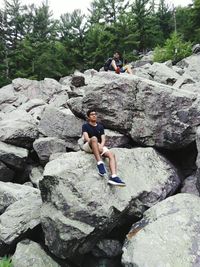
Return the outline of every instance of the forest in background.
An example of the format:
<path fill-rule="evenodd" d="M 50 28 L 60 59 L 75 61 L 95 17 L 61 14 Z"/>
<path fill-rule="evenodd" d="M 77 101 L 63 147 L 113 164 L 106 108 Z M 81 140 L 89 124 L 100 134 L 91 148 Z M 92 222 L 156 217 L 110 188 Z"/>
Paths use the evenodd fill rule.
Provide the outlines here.
<path fill-rule="evenodd" d="M 10 83 L 15 78 L 19 77 L 24 78 L 41 80 L 47 77 L 56 79 L 71 74 L 77 69 L 81 71 L 91 68 L 97 69 L 101 68 L 108 57 L 112 56 L 114 51 L 121 51 L 123 57 L 130 61 L 135 60 L 138 54 L 163 46 L 171 39 L 175 38 L 173 34 L 184 42 L 189 42 L 193 44 L 200 42 L 200 0 L 193 0 L 193 4 L 186 7 L 176 7 L 176 9 L 171 8 L 167 5 L 165 0 L 160 0 L 157 5 L 155 0 L 93 0 L 89 8 L 89 12 L 87 16 L 79 10 L 75 10 L 71 13 L 62 14 L 59 20 L 53 18 L 53 11 L 44 2 L 38 8 L 34 4 L 27 6 L 21 4 L 20 0 L 5 1 L 4 6 L 0 11 L 0 87 Z"/>

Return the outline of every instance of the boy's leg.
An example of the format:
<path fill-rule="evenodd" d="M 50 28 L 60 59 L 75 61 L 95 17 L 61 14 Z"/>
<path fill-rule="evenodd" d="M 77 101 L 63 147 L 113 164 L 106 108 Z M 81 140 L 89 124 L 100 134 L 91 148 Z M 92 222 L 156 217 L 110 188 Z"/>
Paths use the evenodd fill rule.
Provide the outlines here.
<path fill-rule="evenodd" d="M 115 154 L 114 154 L 110 151 L 108 151 L 103 155 L 109 159 L 109 165 L 111 173 L 111 176 L 108 182 L 109 184 L 114 185 L 125 186 L 125 184 L 117 175 L 117 166 Z"/>
<path fill-rule="evenodd" d="M 115 156 L 112 152 L 108 150 L 108 151 L 103 154 L 103 156 L 108 158 L 109 160 L 109 166 L 111 174 L 112 175 L 116 175 L 116 160 Z"/>
<path fill-rule="evenodd" d="M 106 174 L 106 170 L 100 154 L 99 146 L 98 141 L 96 137 L 92 137 L 89 142 L 89 144 L 91 147 L 93 153 L 97 162 L 97 166 L 99 175 L 104 176 Z"/>
<path fill-rule="evenodd" d="M 89 144 L 91 148 L 97 162 L 102 160 L 101 157 L 99 149 L 98 141 L 96 137 L 91 137 L 93 138 L 90 138 Z"/>

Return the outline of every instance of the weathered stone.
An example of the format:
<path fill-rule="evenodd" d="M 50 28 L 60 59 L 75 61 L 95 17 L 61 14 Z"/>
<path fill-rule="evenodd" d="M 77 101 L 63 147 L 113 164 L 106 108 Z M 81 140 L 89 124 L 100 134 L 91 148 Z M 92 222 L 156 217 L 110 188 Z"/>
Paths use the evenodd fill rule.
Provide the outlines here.
<path fill-rule="evenodd" d="M 46 78 L 42 81 L 29 80 L 27 79 L 17 78 L 12 81 L 12 84 L 15 90 L 15 91 L 19 92 L 24 95 L 29 99 L 33 99 L 38 98 L 43 100 L 46 102 L 47 102 L 51 99 L 53 95 L 58 93 L 60 92 L 62 87 L 60 83 L 53 79 Z"/>
<path fill-rule="evenodd" d="M 76 87 L 80 87 L 85 85 L 85 78 L 83 76 L 79 76 L 73 75 L 72 77 L 71 84 Z"/>
<path fill-rule="evenodd" d="M 73 113 L 68 109 L 67 109 L 46 108 L 39 125 L 39 131 L 46 136 L 51 137 L 57 137 L 61 139 L 73 138 L 77 138 L 80 137 L 81 133 L 81 129 L 83 122 L 83 121 L 75 117 Z"/>
<path fill-rule="evenodd" d="M 118 256 L 122 254 L 122 247 L 121 243 L 117 240 L 107 239 L 105 239 L 97 243 L 95 247 L 93 248 L 92 253 L 94 256 L 99 257 L 106 258 L 110 258 Z"/>
<path fill-rule="evenodd" d="M 22 236 L 29 230 L 35 227 L 40 224 L 40 212 L 41 204 L 40 191 L 37 189 L 35 189 L 34 193 L 27 195 L 26 197 L 15 202 L 8 207 L 0 217 L 0 252 L 1 256 L 9 252 L 10 247 L 14 245 L 18 239 Z M 34 188 L 32 188 L 27 186 L 30 190 Z"/>
<path fill-rule="evenodd" d="M 184 68 L 186 74 L 190 75 L 195 81 L 200 82 L 200 68 L 199 64 L 200 58 L 200 54 L 195 54 L 197 55 L 192 55 L 184 59 L 177 63 L 177 66 Z"/>
<path fill-rule="evenodd" d="M 30 240 L 26 239 L 17 244 L 17 247 L 15 252 L 13 256 L 12 257 L 12 264 L 16 267 L 43 267 L 57 267 L 61 266 L 59 265 L 49 256 L 47 254 L 42 248 L 39 244 Z"/>
<path fill-rule="evenodd" d="M 161 63 L 154 63 L 149 69 L 148 73 L 150 74 L 154 81 L 158 81 L 157 82 L 169 85 L 173 85 L 177 80 L 180 76 L 179 74 L 172 69 Z"/>
<path fill-rule="evenodd" d="M 200 44 L 195 44 L 192 48 L 192 50 L 193 54 L 197 54 L 200 53 Z"/>
<path fill-rule="evenodd" d="M 143 219 L 137 223 L 133 225 L 131 231 L 128 233 L 126 241 L 123 248 L 122 263 L 124 267 L 129 267 L 133 266 L 142 267 L 159 267 L 163 266 L 178 267 L 178 266 L 185 267 L 196 267 L 200 265 L 199 253 L 200 245 L 200 198 L 190 194 L 179 194 L 169 198 L 157 204 L 144 213 Z"/>
<path fill-rule="evenodd" d="M 126 135 L 121 134 L 118 132 L 106 129 L 105 128 L 106 141 L 105 145 L 111 148 L 118 147 L 125 147 L 129 146 L 129 144 L 131 141 L 130 137 L 124 136 Z"/>
<path fill-rule="evenodd" d="M 64 91 L 65 92 L 61 92 L 60 94 L 54 96 L 49 102 L 49 107 L 53 107 L 57 108 L 61 107 L 68 108 L 66 103 L 67 103 L 68 98 L 69 100 L 68 93 Z"/>
<path fill-rule="evenodd" d="M 10 169 L 2 162 L 0 162 L 0 181 L 7 182 L 9 182 L 13 180 L 14 175 L 14 171 Z"/>
<path fill-rule="evenodd" d="M 34 150 L 35 150 L 42 163 L 47 163 L 51 154 L 59 152 L 66 152 L 66 148 L 65 141 L 57 138 L 55 137 L 43 137 L 45 138 L 40 138 L 34 141 L 33 146 Z"/>
<path fill-rule="evenodd" d="M 0 214 L 2 214 L 6 209 L 8 207 L 15 202 L 21 199 L 26 198 L 30 195 L 38 192 L 38 190 L 31 188 L 28 186 L 18 184 L 7 182 L 8 183 L 0 182 Z"/>
<path fill-rule="evenodd" d="M 31 115 L 24 111 L 14 111 L 5 115 L 5 116 L 0 122 L 0 140 L 14 145 L 22 147 L 29 148 L 32 146 L 32 142 L 37 138 L 38 134 L 37 126 L 35 121 L 32 117 Z"/>
<path fill-rule="evenodd" d="M 52 253 L 61 258 L 70 258 L 76 261 L 81 260 L 81 255 L 89 252 L 98 240 L 100 240 L 105 233 L 112 230 L 116 225 L 120 225 L 124 219 L 126 213 L 133 216 L 140 217 L 143 211 L 144 207 L 150 206 L 170 195 L 177 189 L 180 181 L 175 169 L 161 156 L 153 148 L 141 148 L 129 149 L 119 148 L 111 150 L 116 154 L 118 163 L 119 175 L 126 182 L 127 187 L 122 189 L 107 185 L 107 178 L 100 178 L 97 172 L 94 156 L 83 152 L 73 152 L 58 156 L 46 165 L 44 173 L 44 179 L 40 182 L 40 186 L 43 202 L 43 206 L 41 214 L 42 220 L 42 225 L 45 235 L 47 245 Z"/>
<path fill-rule="evenodd" d="M 173 86 L 177 88 L 181 88 L 184 84 L 192 84 L 192 86 L 195 82 L 194 79 L 190 76 L 186 74 L 183 75 L 177 80 Z"/>
<path fill-rule="evenodd" d="M 68 104 L 73 113 L 80 117 L 84 117 L 88 108 L 95 108 L 99 118 L 102 122 L 105 128 L 112 129 L 130 135 L 135 142 L 144 145 L 161 147 L 169 149 L 175 149 L 184 147 L 195 140 L 195 127 L 200 124 L 200 100 L 196 94 L 174 88 L 166 85 L 162 85 L 155 82 L 137 77 L 134 75 L 116 75 L 112 73 L 102 72 L 94 77 L 95 82 L 93 88 L 86 86 L 86 93 L 84 97 L 72 98 L 68 100 Z"/>
<path fill-rule="evenodd" d="M 39 106 L 44 106 L 45 104 L 44 100 L 38 99 L 32 99 L 27 102 L 21 105 L 20 106 L 18 109 L 19 110 L 26 110 L 24 111 L 28 112 L 35 108 Z"/>
<path fill-rule="evenodd" d="M 3 105 L 1 104 L 10 104 L 16 101 L 17 100 L 17 96 L 16 96 L 12 85 L 8 85 L 6 86 L 5 86 L 1 88 L 0 89 L 0 110 L 2 110 L 1 106 Z"/>
<path fill-rule="evenodd" d="M 192 175 L 188 177 L 183 181 L 182 189 L 181 187 L 181 193 L 189 193 L 199 196 L 199 193 L 196 185 L 197 183 L 197 179 L 196 175 Z"/>
<path fill-rule="evenodd" d="M 28 150 L 23 148 L 14 146 L 9 144 L 3 143 L 5 142 L 0 142 L 0 160 L 6 164 L 7 164 L 11 166 L 16 169 L 23 169 L 27 159 L 28 155 Z"/>
<path fill-rule="evenodd" d="M 36 167 L 32 167 L 30 174 L 30 179 L 33 185 L 37 187 L 38 189 L 39 187 L 39 181 L 43 179 L 43 173 L 44 169 L 40 166 Z"/>

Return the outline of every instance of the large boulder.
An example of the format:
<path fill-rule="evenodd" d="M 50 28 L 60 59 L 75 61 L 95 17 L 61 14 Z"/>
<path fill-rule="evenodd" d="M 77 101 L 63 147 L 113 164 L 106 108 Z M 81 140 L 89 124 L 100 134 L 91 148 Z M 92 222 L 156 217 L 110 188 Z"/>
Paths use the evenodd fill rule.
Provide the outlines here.
<path fill-rule="evenodd" d="M 195 54 L 190 56 L 186 58 L 185 58 L 179 62 L 178 61 L 177 66 L 181 67 L 185 70 L 185 74 L 187 74 L 191 76 L 196 82 L 200 82 L 200 68 L 199 64 L 200 58 L 200 54 Z"/>
<path fill-rule="evenodd" d="M 0 255 L 2 256 L 8 253 L 13 246 L 15 245 L 17 241 L 21 239 L 26 233 L 40 224 L 40 214 L 41 202 L 40 191 L 35 188 L 33 193 L 33 188 L 28 186 L 30 191 L 32 188 L 32 193 L 29 194 L 25 197 L 20 199 L 16 201 L 8 207 L 6 209 L 3 214 L 0 215 Z"/>
<path fill-rule="evenodd" d="M 69 258 L 75 261 L 81 260 L 81 255 L 90 251 L 97 241 L 116 226 L 119 225 L 131 216 L 135 218 L 139 218 L 146 207 L 151 206 L 175 192 L 180 183 L 180 180 L 174 167 L 152 148 L 138 148 L 132 149 L 116 148 L 111 150 L 116 154 L 118 163 L 119 175 L 125 181 L 127 186 L 123 189 L 116 187 L 107 185 L 108 177 L 101 178 L 97 173 L 94 156 L 83 152 L 73 152 L 62 155 L 53 160 L 46 165 L 44 173 L 44 179 L 40 182 L 40 186 L 43 203 L 41 215 L 42 221 L 42 226 L 45 234 L 46 244 L 52 253 L 61 258 Z"/>
<path fill-rule="evenodd" d="M 30 195 L 32 195 L 38 192 L 38 190 L 30 187 L 28 186 L 18 184 L 7 182 L 8 183 L 0 182 L 0 214 L 1 214 L 12 204 L 21 199 L 27 198 Z"/>
<path fill-rule="evenodd" d="M 51 137 L 55 137 L 66 140 L 72 138 L 78 139 L 81 135 L 81 129 L 83 122 L 81 119 L 75 117 L 73 113 L 68 109 L 61 109 L 49 107 L 47 108 L 46 108 L 41 119 L 39 126 L 39 131 L 45 136 Z"/>
<path fill-rule="evenodd" d="M 13 87 L 16 92 L 21 95 L 25 95 L 28 99 L 34 99 L 36 98 L 44 100 L 46 102 L 47 102 L 52 98 L 54 94 L 57 94 L 61 92 L 62 91 L 62 87 L 60 83 L 53 79 L 46 78 L 42 81 L 28 80 L 29 79 L 16 78 L 18 79 L 14 79 L 12 82 Z"/>
<path fill-rule="evenodd" d="M 1 88 L 0 89 L 0 110 L 2 110 L 2 107 L 6 104 L 10 104 L 16 101 L 18 97 L 17 97 L 13 88 L 12 85 L 9 85 L 5 86 Z"/>
<path fill-rule="evenodd" d="M 43 267 L 59 267 L 60 265 L 55 262 L 42 248 L 40 245 L 35 242 L 34 242 L 30 240 L 26 239 L 17 244 L 17 246 L 16 250 L 12 258 L 12 264 L 16 267 Z"/>
<path fill-rule="evenodd" d="M 2 141 L 18 146 L 26 148 L 30 148 L 31 147 L 33 142 L 38 136 L 38 132 L 36 122 L 32 117 L 32 116 L 25 111 L 14 111 L 7 114 L 6 114 L 0 122 L 0 141 Z"/>
<path fill-rule="evenodd" d="M 148 72 L 151 77 L 152 77 L 154 81 L 165 84 L 172 85 L 179 79 L 180 75 L 175 71 L 164 64 L 160 63 L 153 63 L 155 64 L 151 65 Z"/>
<path fill-rule="evenodd" d="M 0 159 L 1 161 L 15 169 L 23 169 L 25 165 L 28 155 L 28 150 L 24 148 L 14 146 L 0 141 Z"/>
<path fill-rule="evenodd" d="M 132 267 L 130 266 L 145 267 L 149 266 L 152 267 L 164 266 L 177 267 L 179 266 L 184 267 L 189 267 L 200 266 L 199 252 L 200 248 L 200 198 L 190 194 L 179 194 L 169 198 L 157 204 L 144 213 L 144 216 L 142 220 L 132 226 L 132 228 L 128 234 L 123 248 L 122 263 L 124 267 Z"/>
<path fill-rule="evenodd" d="M 161 147 L 169 149 L 175 149 L 186 146 L 195 140 L 195 126 L 199 125 L 200 121 L 200 100 L 197 95 L 189 92 L 176 89 L 172 87 L 137 77 L 133 75 L 117 75 L 113 73 L 100 72 L 96 78 L 97 74 L 93 77 L 94 81 L 94 86 L 88 86 L 84 97 L 71 98 L 67 101 L 70 108 L 77 116 L 84 117 L 88 108 L 95 108 L 98 113 L 100 119 L 106 128 L 113 129 L 130 135 L 135 142 L 144 145 Z"/>
<path fill-rule="evenodd" d="M 50 155 L 54 153 L 65 152 L 66 152 L 66 148 L 65 141 L 57 138 L 55 137 L 43 137 L 45 138 L 40 138 L 34 141 L 33 146 L 34 150 L 36 151 L 41 163 L 47 163 L 49 160 Z"/>

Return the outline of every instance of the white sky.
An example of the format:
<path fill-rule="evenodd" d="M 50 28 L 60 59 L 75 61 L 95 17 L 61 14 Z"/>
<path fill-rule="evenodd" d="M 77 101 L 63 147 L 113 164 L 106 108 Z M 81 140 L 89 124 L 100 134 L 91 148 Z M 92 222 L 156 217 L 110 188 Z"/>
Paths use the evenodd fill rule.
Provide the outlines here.
<path fill-rule="evenodd" d="M 68 13 L 66 12 L 71 12 L 75 9 L 81 9 L 83 13 L 86 13 L 87 12 L 87 8 L 89 7 L 92 0 L 21 0 L 20 2 L 23 4 L 31 4 L 33 3 L 38 6 L 39 4 L 40 6 L 42 2 L 44 2 L 48 1 L 50 8 L 53 12 L 55 18 L 59 18 L 61 14 Z M 179 5 L 183 6 L 187 6 L 187 5 L 192 3 L 192 0 L 166 0 L 166 1 L 171 7 L 173 3 L 175 6 Z M 4 7 L 3 6 L 4 0 L 0 0 L 0 8 Z"/>

